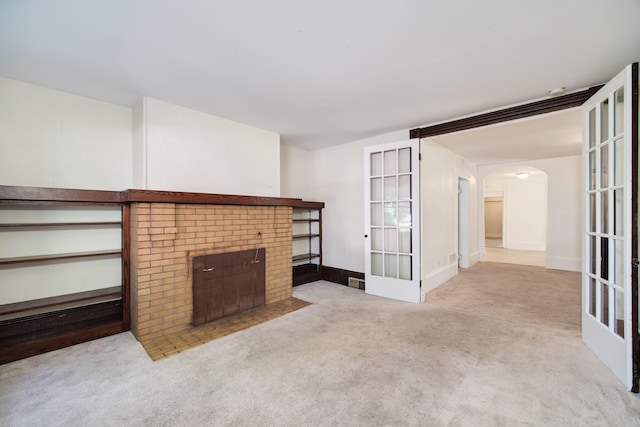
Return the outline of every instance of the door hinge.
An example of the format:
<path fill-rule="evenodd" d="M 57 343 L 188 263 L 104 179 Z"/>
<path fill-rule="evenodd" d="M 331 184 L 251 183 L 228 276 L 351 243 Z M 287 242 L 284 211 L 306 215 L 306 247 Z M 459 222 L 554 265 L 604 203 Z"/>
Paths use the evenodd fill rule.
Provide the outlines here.
<path fill-rule="evenodd" d="M 420 288 L 422 288 L 422 280 L 420 280 L 419 285 Z"/>
<path fill-rule="evenodd" d="M 421 162 L 422 159 L 422 154 L 420 153 L 418 153 L 418 157 Z"/>
<path fill-rule="evenodd" d="M 639 260 L 637 259 L 639 258 L 632 258 L 631 263 L 632 263 L 632 267 L 638 267 L 640 264 Z"/>

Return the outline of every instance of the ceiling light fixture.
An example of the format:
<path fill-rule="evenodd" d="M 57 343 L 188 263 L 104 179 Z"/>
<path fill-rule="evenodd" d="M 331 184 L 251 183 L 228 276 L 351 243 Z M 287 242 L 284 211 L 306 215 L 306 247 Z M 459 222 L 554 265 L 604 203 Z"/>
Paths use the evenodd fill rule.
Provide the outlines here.
<path fill-rule="evenodd" d="M 529 175 L 529 173 L 527 172 L 519 172 L 515 174 L 517 178 L 522 179 L 526 179 Z"/>
<path fill-rule="evenodd" d="M 563 95 L 565 92 L 565 87 L 556 87 L 558 88 L 554 88 L 548 91 L 549 96 L 554 97 Z"/>

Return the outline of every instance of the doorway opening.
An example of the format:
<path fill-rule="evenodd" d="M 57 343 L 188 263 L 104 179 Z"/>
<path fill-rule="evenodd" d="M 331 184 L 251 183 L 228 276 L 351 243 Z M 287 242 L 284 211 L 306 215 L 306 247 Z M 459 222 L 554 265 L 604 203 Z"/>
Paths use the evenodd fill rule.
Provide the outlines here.
<path fill-rule="evenodd" d="M 485 194 L 484 201 L 484 213 L 485 235 L 485 247 L 490 247 L 503 248 L 503 222 L 504 198 L 502 192 L 498 195 L 489 195 Z"/>
<path fill-rule="evenodd" d="M 547 243 L 547 218 L 548 178 L 545 172 L 532 166 L 522 165 L 509 165 L 490 174 L 484 179 L 484 229 L 485 261 L 538 266 L 545 266 Z"/>

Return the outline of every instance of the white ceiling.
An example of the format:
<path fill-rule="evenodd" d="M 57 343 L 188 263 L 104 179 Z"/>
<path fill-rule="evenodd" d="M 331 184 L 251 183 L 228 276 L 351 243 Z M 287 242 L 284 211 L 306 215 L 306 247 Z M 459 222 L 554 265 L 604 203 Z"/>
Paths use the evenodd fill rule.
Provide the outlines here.
<path fill-rule="evenodd" d="M 566 110 L 464 131 L 434 137 L 430 139 L 478 165 L 484 165 L 502 163 L 515 163 L 521 161 L 579 155 L 581 151 L 582 131 L 582 121 L 581 110 L 579 107 Z"/>
<path fill-rule="evenodd" d="M 99 1 L 73 0 L 0 0 L 0 76 L 123 105 L 134 105 L 143 95 L 280 133 L 284 143 L 311 150 L 392 131 L 416 127 L 506 105 L 545 97 L 549 89 L 564 85 L 570 91 L 605 82 L 626 65 L 640 58 L 640 0 L 457 0 L 325 0 L 321 1 L 269 0 L 121 0 Z"/>

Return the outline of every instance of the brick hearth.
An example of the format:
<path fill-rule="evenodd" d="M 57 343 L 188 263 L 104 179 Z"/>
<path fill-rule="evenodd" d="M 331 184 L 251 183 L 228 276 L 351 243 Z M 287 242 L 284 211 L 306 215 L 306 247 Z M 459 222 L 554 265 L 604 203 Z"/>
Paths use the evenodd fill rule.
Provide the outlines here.
<path fill-rule="evenodd" d="M 154 203 L 132 203 L 130 231 L 131 235 L 130 273 L 131 289 L 131 329 L 138 340 L 143 341 L 191 328 L 193 306 L 191 265 L 193 256 L 254 249 L 258 246 L 266 250 L 266 304 L 292 297 L 292 208 L 287 206 L 262 206 Z"/>

